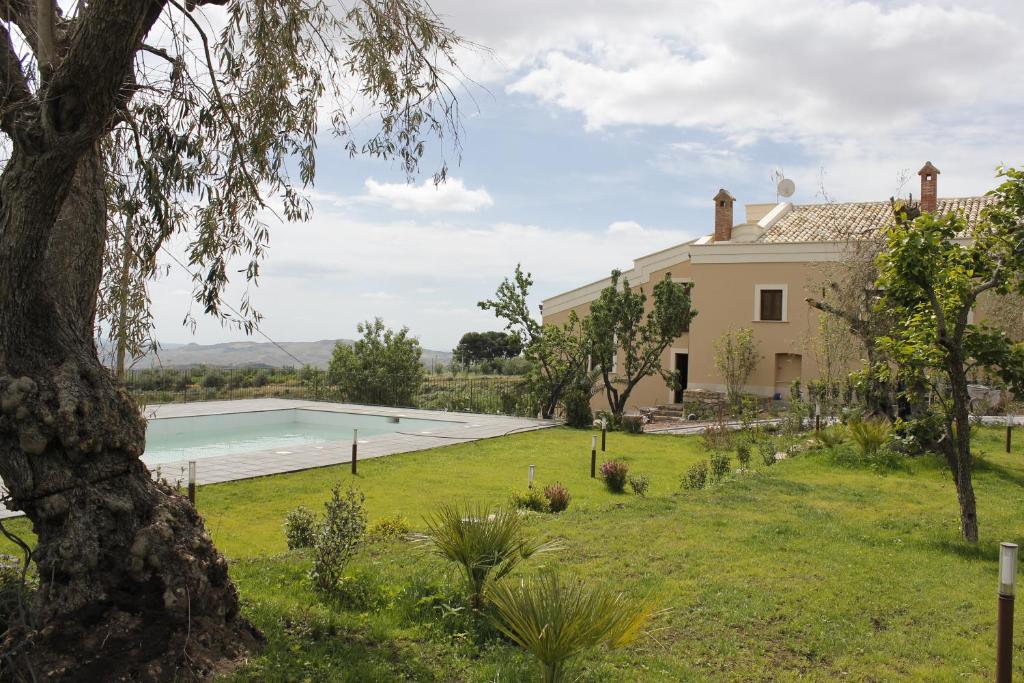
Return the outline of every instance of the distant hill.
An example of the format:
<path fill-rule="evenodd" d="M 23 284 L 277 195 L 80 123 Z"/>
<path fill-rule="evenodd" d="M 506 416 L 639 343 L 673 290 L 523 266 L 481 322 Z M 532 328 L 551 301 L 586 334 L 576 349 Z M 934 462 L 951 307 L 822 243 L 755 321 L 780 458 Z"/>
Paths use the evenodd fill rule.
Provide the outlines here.
<path fill-rule="evenodd" d="M 219 367 L 273 367 L 311 365 L 321 368 L 327 367 L 336 343 L 340 342 L 351 345 L 354 341 L 342 339 L 310 342 L 280 342 L 278 346 L 268 342 L 233 342 L 205 345 L 192 343 L 186 344 L 162 344 L 158 354 L 148 354 L 132 366 L 137 369 L 155 367 L 185 368 L 200 365 Z M 429 368 L 433 364 L 450 362 L 452 352 L 423 349 L 422 363 Z"/>

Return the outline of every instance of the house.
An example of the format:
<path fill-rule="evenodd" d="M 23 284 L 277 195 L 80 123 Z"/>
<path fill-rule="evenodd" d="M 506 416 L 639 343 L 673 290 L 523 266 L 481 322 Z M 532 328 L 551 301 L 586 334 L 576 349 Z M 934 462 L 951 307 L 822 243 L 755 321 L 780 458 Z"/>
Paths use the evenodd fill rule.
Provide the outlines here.
<path fill-rule="evenodd" d="M 677 373 L 685 389 L 725 392 L 724 382 L 714 364 L 714 342 L 726 331 L 751 328 L 763 357 L 744 390 L 766 397 L 788 396 L 791 383 L 798 378 L 804 384 L 819 377 L 818 361 L 810 343 L 819 328 L 818 313 L 805 299 L 820 292 L 830 267 L 848 257 L 851 244 L 858 236 L 878 233 L 894 220 L 889 201 L 795 205 L 785 201 L 772 204 L 747 204 L 742 222 L 736 223 L 734 197 L 723 188 L 714 197 L 714 226 L 707 235 L 637 259 L 624 274 L 631 287 L 641 289 L 651 302 L 653 286 L 667 274 L 676 282 L 692 283 L 692 306 L 699 312 L 688 331 L 673 342 L 662 357 L 663 368 Z M 938 170 L 929 161 L 920 171 L 920 207 L 927 212 L 961 212 L 970 224 L 976 223 L 983 208 L 993 200 L 987 197 L 940 199 L 937 194 Z M 585 318 L 591 303 L 609 282 L 607 278 L 543 300 L 543 322 L 563 324 L 572 309 Z M 631 395 L 627 410 L 682 402 L 682 391 L 671 390 L 660 376 L 644 378 Z M 594 408 L 606 408 L 603 392 L 594 397 Z"/>

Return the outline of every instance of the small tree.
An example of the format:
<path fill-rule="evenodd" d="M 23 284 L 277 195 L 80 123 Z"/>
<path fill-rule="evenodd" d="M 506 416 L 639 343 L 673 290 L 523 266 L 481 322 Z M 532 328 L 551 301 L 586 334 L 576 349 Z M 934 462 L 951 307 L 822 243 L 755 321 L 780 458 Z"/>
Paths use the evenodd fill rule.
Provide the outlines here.
<path fill-rule="evenodd" d="M 360 323 L 357 328 L 362 337 L 351 346 L 339 342 L 335 347 L 328 369 L 328 380 L 338 388 L 347 400 L 359 403 L 380 403 L 399 406 L 411 406 L 423 380 L 425 372 L 421 362 L 422 349 L 418 340 L 410 336 L 408 328 L 404 327 L 397 332 L 385 327 L 382 319 L 377 318 L 372 322 Z"/>
<path fill-rule="evenodd" d="M 978 542 L 978 522 L 972 479 L 973 460 L 970 445 L 970 397 L 968 391 L 968 370 L 981 369 L 1000 375 L 1016 393 L 1024 389 L 1024 343 L 1014 343 L 1002 329 L 969 323 L 969 315 L 981 294 L 991 291 L 1001 294 L 1024 290 L 1024 171 L 1009 169 L 999 171 L 1007 179 L 992 193 L 998 201 L 970 231 L 963 216 L 923 214 L 913 219 L 913 207 L 894 201 L 896 221 L 886 234 L 886 250 L 879 256 L 879 288 L 885 291 L 881 303 L 899 322 L 881 342 L 899 366 L 902 374 L 929 388 L 945 432 L 938 445 L 947 460 L 957 491 L 963 539 L 973 543 Z"/>
<path fill-rule="evenodd" d="M 661 362 L 662 354 L 671 343 L 686 331 L 697 312 L 691 307 L 690 284 L 674 283 L 668 274 L 653 287 L 653 303 L 649 312 L 645 312 L 646 296 L 640 289 L 634 291 L 619 270 L 613 270 L 608 285 L 591 305 L 590 314 L 585 323 L 591 346 L 592 360 L 599 368 L 611 412 L 617 417 L 622 415 L 632 391 L 641 380 L 650 375 L 660 374 L 670 387 L 679 380 Z M 623 361 L 619 367 L 615 359 L 621 348 Z"/>
<path fill-rule="evenodd" d="M 330 500 L 325 503 L 325 512 L 323 520 L 317 528 L 312 538 L 313 560 L 310 576 L 315 587 L 328 593 L 336 591 L 343 576 L 344 569 L 363 543 L 367 524 L 367 517 L 364 507 L 365 495 L 351 486 L 342 493 L 341 484 L 336 484 L 332 489 Z"/>
<path fill-rule="evenodd" d="M 522 341 L 518 335 L 504 332 L 490 331 L 486 332 L 468 332 L 463 335 L 458 345 L 453 351 L 453 360 L 466 365 L 470 365 L 487 361 L 514 358 L 522 354 Z"/>
<path fill-rule="evenodd" d="M 567 322 L 561 325 L 543 324 L 532 318 L 527 300 L 533 282 L 531 274 L 522 272 L 521 265 L 517 265 L 513 279 L 505 278 L 497 290 L 495 299 L 482 301 L 477 304 L 482 310 L 493 310 L 495 316 L 506 320 L 506 329 L 521 340 L 525 359 L 532 363 L 526 379 L 539 399 L 541 415 L 551 418 L 567 391 L 588 382 L 587 358 L 589 347 L 584 328 L 575 311 L 571 311 Z"/>
<path fill-rule="evenodd" d="M 759 353 L 757 342 L 750 328 L 742 328 L 738 330 L 723 333 L 714 343 L 714 362 L 726 385 L 728 399 L 738 411 L 742 404 L 743 389 L 762 357 Z"/>

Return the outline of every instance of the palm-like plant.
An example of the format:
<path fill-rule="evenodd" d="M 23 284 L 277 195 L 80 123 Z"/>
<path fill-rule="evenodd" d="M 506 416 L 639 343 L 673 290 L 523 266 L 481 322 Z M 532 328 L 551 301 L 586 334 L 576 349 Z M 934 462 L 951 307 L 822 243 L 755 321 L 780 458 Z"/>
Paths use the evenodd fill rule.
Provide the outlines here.
<path fill-rule="evenodd" d="M 519 563 L 535 554 L 562 548 L 558 541 L 538 542 L 527 535 L 522 518 L 515 509 L 502 507 L 493 510 L 477 505 L 454 506 L 442 505 L 436 512 L 425 519 L 427 532 L 418 537 L 419 541 L 430 546 L 436 554 L 459 565 L 470 591 L 470 604 L 475 608 L 479 608 L 489 587 L 513 570 Z"/>
<path fill-rule="evenodd" d="M 883 418 L 871 418 L 867 419 L 858 419 L 850 421 L 848 428 L 851 437 L 859 447 L 862 457 L 866 460 L 874 459 L 884 444 L 890 439 L 892 430 L 890 422 Z"/>
<path fill-rule="evenodd" d="M 656 602 L 651 599 L 636 601 L 602 587 L 589 587 L 580 580 L 561 581 L 555 573 L 546 574 L 516 583 L 504 583 L 493 586 L 487 597 L 497 610 L 493 620 L 497 628 L 517 644 L 535 656 L 542 663 L 544 683 L 554 683 L 563 680 L 566 661 L 584 650 L 603 644 L 611 648 L 627 645 L 646 632 L 649 621 L 656 610 Z"/>

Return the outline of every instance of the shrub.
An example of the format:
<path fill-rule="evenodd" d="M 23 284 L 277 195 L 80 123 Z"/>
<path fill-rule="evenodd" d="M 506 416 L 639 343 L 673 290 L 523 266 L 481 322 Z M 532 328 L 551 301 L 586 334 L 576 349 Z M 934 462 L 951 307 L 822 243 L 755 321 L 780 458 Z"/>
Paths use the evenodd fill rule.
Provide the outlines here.
<path fill-rule="evenodd" d="M 758 442 L 757 447 L 763 462 L 766 466 L 773 466 L 776 462 L 776 457 L 777 449 L 774 440 L 770 439 L 765 439 Z"/>
<path fill-rule="evenodd" d="M 201 382 L 201 386 L 208 389 L 219 389 L 223 387 L 226 381 L 224 376 L 217 372 L 210 372 L 204 376 Z"/>
<path fill-rule="evenodd" d="M 484 596 L 496 582 L 513 570 L 519 563 L 535 554 L 560 549 L 561 545 L 554 541 L 541 543 L 527 537 L 523 519 L 514 508 L 499 508 L 493 511 L 479 506 L 459 506 L 443 505 L 425 520 L 427 531 L 418 537 L 419 542 L 430 546 L 437 555 L 459 565 L 470 593 L 469 599 L 471 606 L 477 609 L 483 605 Z"/>
<path fill-rule="evenodd" d="M 510 494 L 509 500 L 509 504 L 512 508 L 529 510 L 536 512 L 549 512 L 549 507 L 548 500 L 542 492 L 534 487 L 523 492 L 513 490 Z"/>
<path fill-rule="evenodd" d="M 744 441 L 739 441 L 736 446 L 736 453 L 738 462 L 741 468 L 745 469 L 749 468 L 751 457 L 751 447 L 749 443 Z"/>
<path fill-rule="evenodd" d="M 382 600 L 382 590 L 377 576 L 364 570 L 356 569 L 353 574 L 341 577 L 334 591 L 334 597 L 347 608 L 358 610 L 369 610 L 377 606 Z"/>
<path fill-rule="evenodd" d="M 366 515 L 363 505 L 366 497 L 355 488 L 348 488 L 343 497 L 340 484 L 333 486 L 331 499 L 325 504 L 326 512 L 323 520 L 317 530 L 313 545 L 313 566 L 309 574 L 318 589 L 331 593 L 335 592 L 342 577 L 342 571 L 361 545 L 366 529 Z"/>
<path fill-rule="evenodd" d="M 729 450 L 733 448 L 735 436 L 734 432 L 724 423 L 724 419 L 719 419 L 718 423 L 707 426 L 704 430 L 702 436 L 702 444 L 706 450 Z"/>
<path fill-rule="evenodd" d="M 712 480 L 716 482 L 724 478 L 729 473 L 731 462 L 729 455 L 725 453 L 713 453 L 710 459 L 710 471 Z"/>
<path fill-rule="evenodd" d="M 862 458 L 867 461 L 874 460 L 878 454 L 879 450 L 890 440 L 892 430 L 891 425 L 886 419 L 871 418 L 866 420 L 862 419 L 852 420 L 848 427 L 851 437 L 858 446 Z"/>
<path fill-rule="evenodd" d="M 371 524 L 368 528 L 367 533 L 368 538 L 378 541 L 383 541 L 406 537 L 410 532 L 410 525 L 407 519 L 399 515 L 391 515 L 380 519 Z"/>
<path fill-rule="evenodd" d="M 300 506 L 286 514 L 284 525 L 287 545 L 290 550 L 309 547 L 313 545 L 316 534 L 316 517 L 314 513 L 304 506 Z"/>
<path fill-rule="evenodd" d="M 565 663 L 573 656 L 587 649 L 603 644 L 611 648 L 627 645 L 644 633 L 646 624 L 655 612 L 656 604 L 650 599 L 636 600 L 602 587 L 591 587 L 581 579 L 562 581 L 554 573 L 546 573 L 538 577 L 496 586 L 490 596 L 495 609 L 494 625 L 515 643 L 536 657 L 542 666 L 544 683 L 556 683 L 566 680 Z"/>
<path fill-rule="evenodd" d="M 937 412 L 929 412 L 910 420 L 897 420 L 894 426 L 891 446 L 896 450 L 908 455 L 916 455 L 930 451 L 938 450 L 937 445 L 942 438 L 944 432 L 941 417 Z"/>
<path fill-rule="evenodd" d="M 681 482 L 682 487 L 686 489 L 701 489 L 705 487 L 708 475 L 708 464 L 706 460 L 701 460 L 690 467 L 684 475 Z"/>
<path fill-rule="evenodd" d="M 614 493 L 624 493 L 629 468 L 627 463 L 620 461 L 614 460 L 603 463 L 600 468 L 600 474 L 608 490 Z"/>
<path fill-rule="evenodd" d="M 835 448 L 845 442 L 845 436 L 843 428 L 840 426 L 823 429 L 816 434 L 816 438 L 819 443 L 830 451 L 834 450 Z"/>
<path fill-rule="evenodd" d="M 590 428 L 593 424 L 594 418 L 590 403 L 589 397 L 584 391 L 572 390 L 564 397 L 564 404 L 566 415 L 566 422 L 568 426 L 579 429 Z"/>
<path fill-rule="evenodd" d="M 641 497 L 644 497 L 649 488 L 649 479 L 646 475 L 641 474 L 637 475 L 630 475 L 628 479 L 631 488 L 634 494 Z"/>
<path fill-rule="evenodd" d="M 549 510 L 553 513 L 557 513 L 567 509 L 571 500 L 571 497 L 566 487 L 557 481 L 556 483 L 546 486 L 543 491 L 543 495 L 547 499 Z"/>
<path fill-rule="evenodd" d="M 623 416 L 620 421 L 620 425 L 622 430 L 628 433 L 635 434 L 639 434 L 643 433 L 643 422 L 641 416 Z"/>

